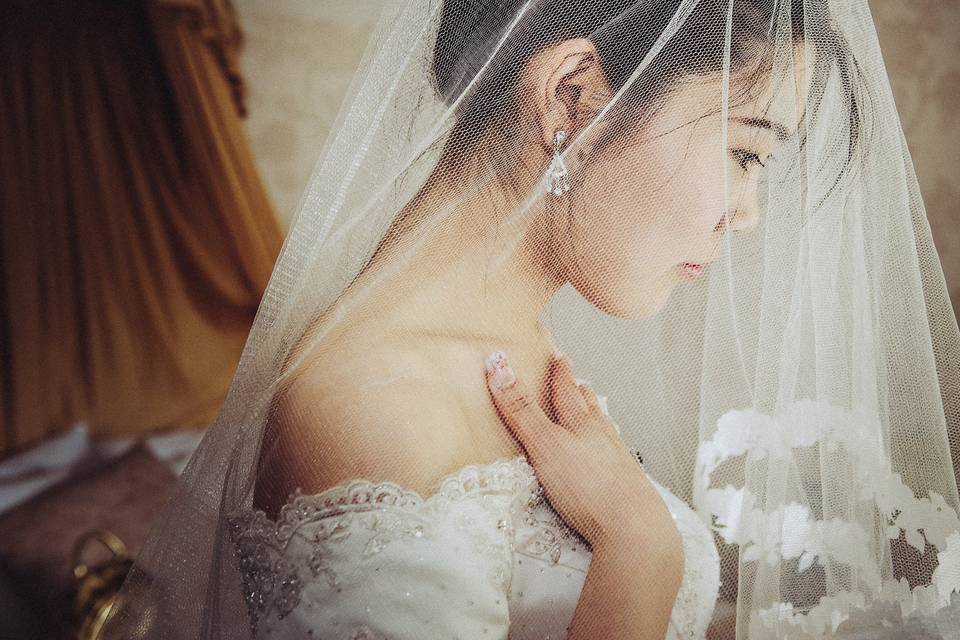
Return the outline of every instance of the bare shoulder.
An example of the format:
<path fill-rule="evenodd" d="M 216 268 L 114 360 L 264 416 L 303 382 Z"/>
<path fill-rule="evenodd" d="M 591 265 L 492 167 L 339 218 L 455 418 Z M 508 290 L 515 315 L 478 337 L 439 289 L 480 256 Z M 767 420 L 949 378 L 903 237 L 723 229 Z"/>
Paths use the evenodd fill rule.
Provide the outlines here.
<path fill-rule="evenodd" d="M 472 446 L 462 409 L 449 398 L 449 389 L 441 378 L 429 374 L 429 365 L 416 350 L 379 344 L 375 351 L 345 344 L 334 357 L 321 357 L 294 374 L 275 395 L 267 421 L 261 452 L 254 501 L 256 506 L 273 515 L 296 488 L 313 494 L 353 479 L 390 480 L 422 494 L 434 489 L 438 480 L 458 466 Z"/>

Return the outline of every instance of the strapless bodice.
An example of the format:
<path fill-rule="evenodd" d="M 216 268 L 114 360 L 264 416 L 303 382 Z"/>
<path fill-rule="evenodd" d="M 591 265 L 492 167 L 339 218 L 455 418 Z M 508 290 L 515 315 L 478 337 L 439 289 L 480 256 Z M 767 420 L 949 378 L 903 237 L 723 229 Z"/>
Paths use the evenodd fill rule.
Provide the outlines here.
<path fill-rule="evenodd" d="M 591 546 L 562 520 L 544 496 L 542 487 L 524 456 L 465 466 L 441 480 L 438 490 L 425 497 L 391 482 L 351 481 L 313 495 L 293 495 L 274 522 L 258 510 L 234 513 L 229 520 L 255 638 L 417 639 L 434 638 L 538 640 L 565 638 L 591 561 Z M 654 481 L 682 536 L 685 555 L 684 576 L 671 616 L 669 638 L 702 638 L 712 613 L 719 582 L 719 563 L 711 532 L 685 503 Z"/>

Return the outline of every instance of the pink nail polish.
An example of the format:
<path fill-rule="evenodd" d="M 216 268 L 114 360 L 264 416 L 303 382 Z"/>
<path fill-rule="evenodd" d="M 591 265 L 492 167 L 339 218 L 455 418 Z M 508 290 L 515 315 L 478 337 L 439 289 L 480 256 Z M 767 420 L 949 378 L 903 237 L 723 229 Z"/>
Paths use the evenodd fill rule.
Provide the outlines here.
<path fill-rule="evenodd" d="M 487 370 L 491 375 L 491 383 L 496 389 L 501 390 L 510 386 L 516 381 L 516 377 L 507 360 L 506 354 L 501 351 L 494 351 L 488 355 L 485 361 Z"/>

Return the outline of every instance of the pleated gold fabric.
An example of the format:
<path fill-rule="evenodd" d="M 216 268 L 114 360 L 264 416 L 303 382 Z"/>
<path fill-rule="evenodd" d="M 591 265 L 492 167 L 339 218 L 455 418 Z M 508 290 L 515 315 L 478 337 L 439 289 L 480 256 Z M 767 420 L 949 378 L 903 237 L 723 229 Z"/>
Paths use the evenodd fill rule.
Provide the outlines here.
<path fill-rule="evenodd" d="M 87 0 L 73 3 L 19 3 L 7 9 L 0 40 L 0 199 L 3 211 L 0 244 L 0 387 L 3 393 L 0 456 L 59 431 L 78 419 L 87 420 L 96 435 L 125 434 L 204 424 L 217 414 L 283 238 L 242 131 L 242 85 L 235 60 L 240 33 L 229 6 L 217 1 L 120 3 Z"/>

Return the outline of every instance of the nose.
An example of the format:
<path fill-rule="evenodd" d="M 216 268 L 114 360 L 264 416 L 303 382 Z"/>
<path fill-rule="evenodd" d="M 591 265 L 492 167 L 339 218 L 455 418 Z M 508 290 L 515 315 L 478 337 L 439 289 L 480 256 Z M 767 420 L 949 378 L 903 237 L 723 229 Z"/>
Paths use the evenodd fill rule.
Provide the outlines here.
<path fill-rule="evenodd" d="M 750 194 L 746 196 L 741 204 L 732 214 L 729 228 L 733 231 L 741 231 L 746 232 L 750 231 L 756 227 L 759 221 L 759 199 L 756 191 L 752 190 Z"/>

